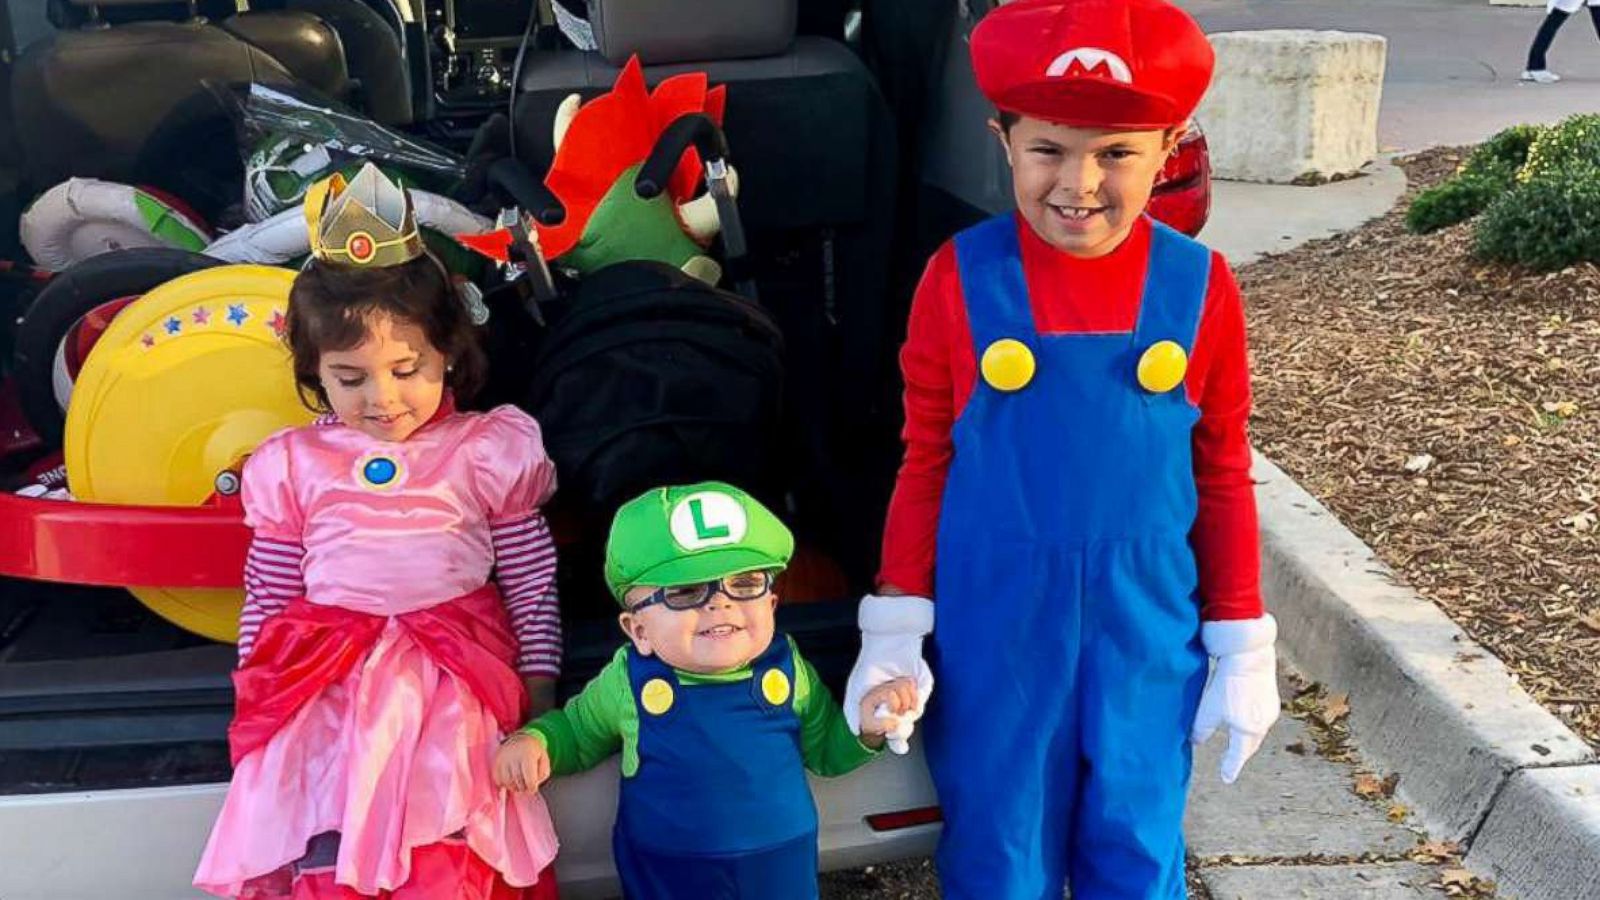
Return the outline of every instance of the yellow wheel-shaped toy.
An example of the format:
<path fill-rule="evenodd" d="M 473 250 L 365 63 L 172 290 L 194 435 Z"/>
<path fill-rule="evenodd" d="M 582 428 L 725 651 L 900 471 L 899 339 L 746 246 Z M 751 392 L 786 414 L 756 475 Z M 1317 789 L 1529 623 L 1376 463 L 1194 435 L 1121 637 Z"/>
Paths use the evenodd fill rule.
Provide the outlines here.
<path fill-rule="evenodd" d="M 200 271 L 167 282 L 128 306 L 114 319 L 87 358 L 75 385 L 65 427 L 64 451 L 69 483 L 76 499 L 93 502 L 166 506 L 199 506 L 216 491 L 235 492 L 240 462 L 265 438 L 281 428 L 306 423 L 313 417 L 297 398 L 287 349 L 281 340 L 286 302 L 295 273 L 279 268 L 241 264 Z M 156 613 L 187 630 L 221 641 L 235 641 L 242 595 L 240 591 L 129 586 L 133 594 Z M 183 554 L 186 548 L 175 545 L 169 552 Z"/>

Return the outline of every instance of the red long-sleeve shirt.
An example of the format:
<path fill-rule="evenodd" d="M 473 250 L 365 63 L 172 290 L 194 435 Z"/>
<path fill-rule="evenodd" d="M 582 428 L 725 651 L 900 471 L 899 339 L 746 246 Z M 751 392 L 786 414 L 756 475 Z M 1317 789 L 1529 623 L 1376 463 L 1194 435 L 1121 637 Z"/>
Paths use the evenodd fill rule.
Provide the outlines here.
<path fill-rule="evenodd" d="M 1220 254 L 1214 254 L 1203 312 L 1185 381 L 1186 392 L 1202 413 L 1191 437 L 1199 507 L 1190 539 L 1197 559 L 1203 618 L 1209 620 L 1254 618 L 1261 615 L 1257 516 L 1250 476 L 1251 453 L 1247 433 L 1250 391 L 1242 301 L 1233 274 Z M 974 390 L 978 375 L 977 359 L 969 329 L 953 243 L 947 242 L 929 262 L 914 298 L 901 363 L 905 384 L 905 454 L 889 509 L 878 583 L 931 598 L 939 514 L 953 449 L 951 428 Z M 1095 259 L 1074 258 L 1049 246 L 1019 219 L 1021 255 L 1033 313 L 1041 334 L 1131 332 L 1138 318 L 1152 229 L 1149 220 L 1143 218 L 1116 251 Z"/>

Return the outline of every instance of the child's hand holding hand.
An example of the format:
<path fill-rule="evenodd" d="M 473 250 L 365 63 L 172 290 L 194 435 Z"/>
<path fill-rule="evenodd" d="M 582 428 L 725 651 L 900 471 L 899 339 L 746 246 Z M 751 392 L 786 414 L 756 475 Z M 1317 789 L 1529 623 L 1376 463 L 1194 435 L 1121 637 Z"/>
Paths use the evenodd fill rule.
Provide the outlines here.
<path fill-rule="evenodd" d="M 550 776 L 550 760 L 543 741 L 530 733 L 520 732 L 508 738 L 498 749 L 494 763 L 494 779 L 497 786 L 511 791 L 528 792 L 536 791 Z"/>
<path fill-rule="evenodd" d="M 916 680 L 908 677 L 901 677 L 882 683 L 865 694 L 861 700 L 859 712 L 861 727 L 860 735 L 863 743 L 875 750 L 882 747 L 888 734 L 895 731 L 900 725 L 900 715 L 915 709 L 918 701 Z"/>

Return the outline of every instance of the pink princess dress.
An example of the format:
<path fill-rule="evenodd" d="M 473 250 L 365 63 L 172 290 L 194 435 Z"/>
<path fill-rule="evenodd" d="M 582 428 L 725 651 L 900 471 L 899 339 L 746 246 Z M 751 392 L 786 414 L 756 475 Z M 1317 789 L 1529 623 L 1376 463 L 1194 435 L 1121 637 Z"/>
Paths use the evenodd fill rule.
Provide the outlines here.
<path fill-rule="evenodd" d="M 455 412 L 448 402 L 438 415 L 401 444 L 375 439 L 330 418 L 271 436 L 248 460 L 243 472 L 245 520 L 255 533 L 246 572 L 247 602 L 241 621 L 241 668 L 234 674 L 238 708 L 229 734 L 235 774 L 193 883 L 225 897 L 374 897 L 479 900 L 554 896 L 554 877 L 543 876 L 558 850 L 550 818 L 540 795 L 503 792 L 492 781 L 492 761 L 501 737 L 519 724 L 527 701 L 521 677 L 557 671 L 560 633 L 553 586 L 554 551 L 539 507 L 554 490 L 554 472 L 533 419 L 509 406 L 484 414 Z"/>

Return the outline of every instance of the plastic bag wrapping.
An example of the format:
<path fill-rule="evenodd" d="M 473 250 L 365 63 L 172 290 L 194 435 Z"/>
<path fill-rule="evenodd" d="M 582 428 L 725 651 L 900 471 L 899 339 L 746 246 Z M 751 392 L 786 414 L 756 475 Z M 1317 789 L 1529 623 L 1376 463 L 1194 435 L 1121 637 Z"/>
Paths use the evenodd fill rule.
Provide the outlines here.
<path fill-rule="evenodd" d="M 310 184 L 336 171 L 353 170 L 368 159 L 408 186 L 448 195 L 466 174 L 466 163 L 461 156 L 387 127 L 304 89 L 252 83 L 236 87 L 210 86 L 233 114 L 238 132 L 238 143 L 245 162 L 245 208 L 248 221 L 261 222 L 299 202 Z"/>

